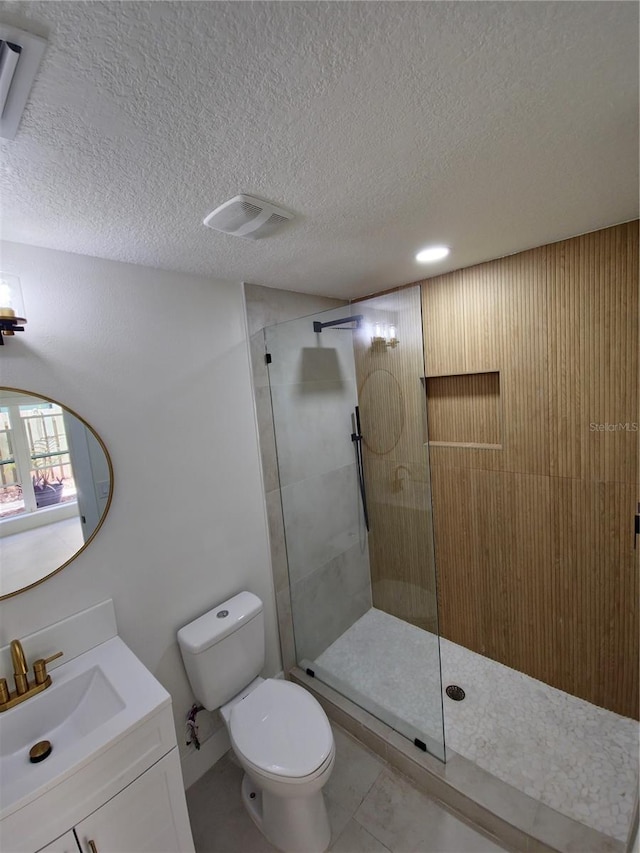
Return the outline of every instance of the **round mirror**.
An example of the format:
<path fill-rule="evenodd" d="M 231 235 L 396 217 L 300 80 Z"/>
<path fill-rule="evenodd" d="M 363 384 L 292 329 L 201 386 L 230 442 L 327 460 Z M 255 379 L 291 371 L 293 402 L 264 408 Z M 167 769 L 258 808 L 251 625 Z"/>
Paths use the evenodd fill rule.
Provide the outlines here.
<path fill-rule="evenodd" d="M 62 569 L 87 547 L 104 521 L 111 502 L 113 486 L 113 469 L 105 445 L 95 431 L 78 415 L 55 400 L 18 389 L 0 387 L 0 599 L 7 598 L 34 586 Z"/>

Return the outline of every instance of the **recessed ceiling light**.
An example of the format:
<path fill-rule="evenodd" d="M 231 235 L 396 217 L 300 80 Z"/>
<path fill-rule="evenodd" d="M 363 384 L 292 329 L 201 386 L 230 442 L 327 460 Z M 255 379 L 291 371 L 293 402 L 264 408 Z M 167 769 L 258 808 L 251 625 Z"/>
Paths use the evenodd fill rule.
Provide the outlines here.
<path fill-rule="evenodd" d="M 433 262 L 445 258 L 450 252 L 450 248 L 443 246 L 433 246 L 424 249 L 417 253 L 416 260 L 421 263 Z"/>

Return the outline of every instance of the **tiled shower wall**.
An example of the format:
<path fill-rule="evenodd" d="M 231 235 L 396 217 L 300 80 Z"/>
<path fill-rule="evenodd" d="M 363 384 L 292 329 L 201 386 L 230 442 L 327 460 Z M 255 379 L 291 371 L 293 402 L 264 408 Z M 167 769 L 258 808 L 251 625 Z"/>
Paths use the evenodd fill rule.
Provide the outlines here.
<path fill-rule="evenodd" d="M 559 689 L 626 717 L 639 718 L 638 585 L 640 558 L 632 532 L 640 494 L 638 283 L 639 233 L 637 220 L 430 279 L 422 284 L 426 366 L 427 386 L 440 627 L 445 638 Z"/>
<path fill-rule="evenodd" d="M 347 332 L 325 332 L 321 339 L 313 332 L 310 319 L 268 331 L 273 357 L 271 368 L 271 390 L 265 360 L 264 327 L 344 305 L 342 301 L 245 284 L 245 295 L 251 347 L 253 376 L 263 469 L 277 606 L 285 672 L 296 664 L 291 611 L 293 599 L 296 616 L 297 660 L 316 657 L 371 606 L 370 575 L 366 539 L 358 513 L 357 483 L 350 432 L 350 414 L 357 396 L 351 335 Z M 273 423 L 272 394 L 279 437 L 277 452 Z M 285 545 L 283 505 L 289 537 Z"/>

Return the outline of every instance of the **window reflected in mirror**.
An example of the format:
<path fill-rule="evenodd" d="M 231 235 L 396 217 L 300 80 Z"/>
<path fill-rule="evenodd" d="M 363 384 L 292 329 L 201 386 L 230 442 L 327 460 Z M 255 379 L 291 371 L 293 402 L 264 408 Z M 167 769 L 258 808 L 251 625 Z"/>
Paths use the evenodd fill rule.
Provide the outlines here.
<path fill-rule="evenodd" d="M 34 585 L 67 565 L 93 538 L 107 513 L 112 491 L 112 467 L 104 444 L 92 428 L 80 417 L 56 401 L 16 389 L 0 388 L 0 598 L 7 597 Z"/>

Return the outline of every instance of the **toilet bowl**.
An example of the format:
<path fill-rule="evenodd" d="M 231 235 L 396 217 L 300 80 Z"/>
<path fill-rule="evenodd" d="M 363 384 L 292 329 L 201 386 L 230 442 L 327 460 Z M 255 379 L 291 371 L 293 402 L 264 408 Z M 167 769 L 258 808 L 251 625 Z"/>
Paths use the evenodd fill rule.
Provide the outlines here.
<path fill-rule="evenodd" d="M 234 752 L 245 772 L 242 788 L 243 801 L 252 819 L 270 842 L 281 850 L 303 853 L 322 853 L 330 843 L 330 829 L 322 789 L 330 776 L 335 760 L 335 746 L 332 731 L 324 711 L 314 698 L 303 688 L 283 680 L 258 678 L 244 691 L 220 709 L 229 733 Z"/>
<path fill-rule="evenodd" d="M 280 679 L 258 677 L 265 660 L 263 606 L 259 598 L 248 592 L 242 592 L 214 608 L 178 631 L 178 641 L 187 673 L 196 697 L 207 710 L 220 710 L 235 754 L 245 772 L 240 794 L 251 818 L 269 841 L 284 853 L 324 853 L 330 843 L 330 828 L 322 791 L 335 764 L 335 746 L 331 727 L 324 711 L 315 698 L 302 687 Z"/>

